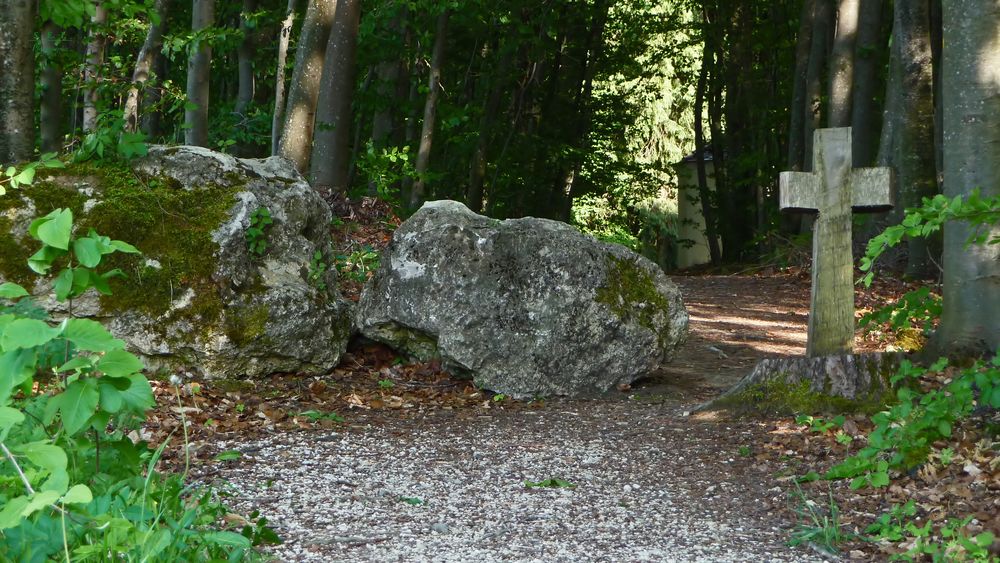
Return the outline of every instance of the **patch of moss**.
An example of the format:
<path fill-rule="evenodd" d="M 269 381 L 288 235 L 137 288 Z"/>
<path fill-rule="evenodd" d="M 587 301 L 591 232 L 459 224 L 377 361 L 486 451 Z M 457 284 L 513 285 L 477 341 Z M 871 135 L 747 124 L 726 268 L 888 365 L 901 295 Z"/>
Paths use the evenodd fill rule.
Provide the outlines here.
<path fill-rule="evenodd" d="M 232 343 L 240 347 L 246 346 L 266 333 L 266 326 L 269 316 L 269 309 L 265 304 L 234 307 L 227 311 L 225 322 L 225 333 Z"/>
<path fill-rule="evenodd" d="M 598 288 L 595 300 L 607 306 L 624 322 L 635 321 L 643 327 L 658 332 L 655 320 L 661 313 L 666 319 L 670 310 L 670 305 L 666 298 L 657 290 L 652 275 L 634 261 L 609 255 L 607 259 L 607 278 L 604 286 Z M 658 338 L 663 339 L 667 335 L 659 334 Z"/>
<path fill-rule="evenodd" d="M 34 253 L 32 241 L 30 237 L 26 240 L 17 240 L 11 233 L 11 220 L 4 216 L 0 215 L 0 275 L 6 280 L 14 282 L 29 288 L 37 275 L 27 267 L 27 259 Z"/>
<path fill-rule="evenodd" d="M 712 404 L 713 408 L 723 409 L 742 415 L 769 416 L 788 416 L 798 414 L 835 414 L 858 413 L 871 414 L 883 409 L 888 395 L 874 389 L 867 395 L 853 400 L 812 390 L 808 381 L 789 383 L 781 376 L 775 379 L 755 384 L 731 395 L 720 398 Z"/>
<path fill-rule="evenodd" d="M 422 331 L 395 323 L 388 323 L 379 327 L 378 331 L 382 340 L 397 350 L 403 351 L 412 357 L 420 361 L 429 361 L 440 357 L 436 338 Z"/>

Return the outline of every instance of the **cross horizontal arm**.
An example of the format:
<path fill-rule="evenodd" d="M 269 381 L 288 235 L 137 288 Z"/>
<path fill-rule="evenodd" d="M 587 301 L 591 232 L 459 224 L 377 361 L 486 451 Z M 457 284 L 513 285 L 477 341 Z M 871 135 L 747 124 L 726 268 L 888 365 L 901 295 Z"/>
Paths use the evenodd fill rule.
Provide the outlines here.
<path fill-rule="evenodd" d="M 818 211 L 820 204 L 820 179 L 816 174 L 809 172 L 786 172 L 780 172 L 779 183 L 779 206 L 781 210 L 796 211 Z"/>
<path fill-rule="evenodd" d="M 880 167 L 878 168 L 858 168 L 851 171 L 850 178 L 851 200 L 854 211 L 866 211 L 871 212 L 886 211 L 892 208 L 894 204 L 892 187 L 893 183 L 893 169 L 888 167 Z"/>

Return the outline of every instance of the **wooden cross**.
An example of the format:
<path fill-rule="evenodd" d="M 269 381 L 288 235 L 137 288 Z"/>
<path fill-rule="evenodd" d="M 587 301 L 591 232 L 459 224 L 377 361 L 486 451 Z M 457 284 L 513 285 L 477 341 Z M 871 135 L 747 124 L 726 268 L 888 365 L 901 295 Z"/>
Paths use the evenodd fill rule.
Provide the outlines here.
<path fill-rule="evenodd" d="M 780 210 L 819 212 L 814 225 L 811 300 L 808 327 L 807 355 L 811 357 L 853 352 L 854 310 L 852 235 L 852 211 L 883 211 L 892 208 L 892 188 L 893 176 L 891 168 L 866 168 L 852 169 L 852 128 L 842 128 L 819 129 L 814 132 L 813 157 L 813 172 L 780 172 Z"/>

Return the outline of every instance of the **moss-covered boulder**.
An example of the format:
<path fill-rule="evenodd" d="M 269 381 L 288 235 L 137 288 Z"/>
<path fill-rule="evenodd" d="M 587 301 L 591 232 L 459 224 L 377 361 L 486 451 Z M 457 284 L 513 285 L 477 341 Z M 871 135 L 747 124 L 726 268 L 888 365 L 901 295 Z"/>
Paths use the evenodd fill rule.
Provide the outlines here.
<path fill-rule="evenodd" d="M 516 397 L 543 395 L 580 395 L 607 390 L 619 384 L 631 383 L 667 361 L 686 336 L 688 318 L 679 291 L 655 264 L 619 245 L 600 242 L 561 222 L 532 218 L 499 221 L 475 214 L 458 202 L 428 202 L 397 230 L 376 274 L 365 287 L 355 321 L 364 335 L 419 358 L 440 357 L 443 366 L 455 374 L 471 376 L 480 387 Z"/>
<path fill-rule="evenodd" d="M 52 301 L 49 282 L 38 279 L 24 263 L 39 245 L 26 234 L 30 220 L 61 206 L 73 209 L 78 234 L 92 228 L 109 237 L 132 243 L 143 252 L 143 256 L 111 255 L 100 268 L 121 268 L 129 278 L 112 284 L 113 296 L 89 293 L 72 302 L 72 314 L 100 319 L 152 368 L 186 369 L 207 377 L 251 377 L 280 372 L 323 373 L 338 363 L 350 334 L 350 309 L 337 290 L 335 269 L 317 266 L 332 261 L 329 208 L 287 161 L 276 157 L 264 160 L 238 159 L 202 148 L 153 146 L 147 156 L 128 165 L 82 164 L 41 175 L 35 185 L 0 196 L 0 278 L 32 286 L 38 301 L 55 315 L 67 315 L 70 304 Z M 255 224 L 261 228 L 256 252 L 249 249 L 247 231 Z"/>

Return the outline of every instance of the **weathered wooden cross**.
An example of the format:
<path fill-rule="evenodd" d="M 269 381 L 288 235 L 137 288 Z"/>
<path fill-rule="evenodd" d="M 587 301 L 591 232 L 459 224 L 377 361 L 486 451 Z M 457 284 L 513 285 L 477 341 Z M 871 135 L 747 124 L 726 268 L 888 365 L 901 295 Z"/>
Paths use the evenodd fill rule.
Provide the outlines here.
<path fill-rule="evenodd" d="M 811 300 L 808 328 L 807 355 L 811 357 L 853 352 L 854 310 L 852 235 L 852 208 L 857 211 L 883 211 L 892 207 L 892 168 L 866 168 L 852 169 L 852 134 L 849 128 L 816 129 L 814 135 L 812 172 L 781 172 L 780 177 L 780 206 L 781 210 L 819 211 L 814 225 Z"/>

